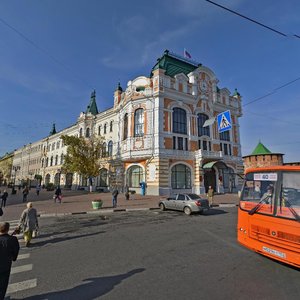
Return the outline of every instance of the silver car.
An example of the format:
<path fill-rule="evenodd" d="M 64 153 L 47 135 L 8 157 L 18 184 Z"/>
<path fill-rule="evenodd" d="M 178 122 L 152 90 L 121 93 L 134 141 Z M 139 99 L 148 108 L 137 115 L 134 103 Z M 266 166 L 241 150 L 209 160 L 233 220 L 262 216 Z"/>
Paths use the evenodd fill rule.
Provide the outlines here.
<path fill-rule="evenodd" d="M 209 203 L 207 199 L 202 199 L 199 195 L 193 194 L 188 194 L 175 194 L 170 197 L 166 199 L 161 199 L 159 202 L 159 206 L 161 210 L 168 210 L 166 209 L 183 211 L 185 214 L 189 215 L 192 213 L 203 213 L 204 210 L 208 210 L 209 208 Z"/>

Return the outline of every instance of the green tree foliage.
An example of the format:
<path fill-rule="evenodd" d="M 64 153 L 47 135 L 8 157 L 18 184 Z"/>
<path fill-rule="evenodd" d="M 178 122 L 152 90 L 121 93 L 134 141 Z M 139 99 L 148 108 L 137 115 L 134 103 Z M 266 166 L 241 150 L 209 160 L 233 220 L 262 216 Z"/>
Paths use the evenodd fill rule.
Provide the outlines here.
<path fill-rule="evenodd" d="M 99 158 L 102 142 L 102 138 L 91 138 L 87 139 L 83 137 L 79 137 L 73 136 L 62 135 L 61 138 L 66 146 L 68 146 L 66 156 L 65 154 L 63 168 L 66 172 L 77 173 L 81 175 L 86 178 L 91 176 L 96 177 L 99 173 L 100 164 L 99 162 Z"/>

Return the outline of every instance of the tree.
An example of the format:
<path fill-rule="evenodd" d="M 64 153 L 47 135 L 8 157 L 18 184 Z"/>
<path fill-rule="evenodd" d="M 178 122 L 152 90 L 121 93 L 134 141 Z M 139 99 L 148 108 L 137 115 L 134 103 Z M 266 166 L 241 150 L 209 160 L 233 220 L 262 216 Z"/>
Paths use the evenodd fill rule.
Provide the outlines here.
<path fill-rule="evenodd" d="M 81 175 L 86 179 L 93 177 L 95 177 L 99 174 L 100 164 L 99 160 L 102 143 L 103 138 L 98 138 L 94 137 L 88 138 L 72 136 L 62 135 L 61 138 L 66 146 L 68 146 L 66 156 L 65 154 L 63 168 L 66 172 L 77 173 Z"/>

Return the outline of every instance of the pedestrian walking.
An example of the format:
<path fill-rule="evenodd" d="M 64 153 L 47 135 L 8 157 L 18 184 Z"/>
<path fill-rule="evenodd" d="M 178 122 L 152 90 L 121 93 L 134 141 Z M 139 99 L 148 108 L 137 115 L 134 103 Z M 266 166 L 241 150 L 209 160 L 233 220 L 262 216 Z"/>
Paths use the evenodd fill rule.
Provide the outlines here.
<path fill-rule="evenodd" d="M 124 188 L 125 198 L 127 200 L 129 200 L 129 188 L 127 184 L 126 184 Z"/>
<path fill-rule="evenodd" d="M 33 232 L 37 230 L 39 226 L 38 227 L 38 223 L 37 212 L 35 208 L 33 208 L 32 202 L 28 202 L 27 204 L 27 208 L 22 212 L 19 223 L 19 227 L 22 229 L 24 237 L 25 242 L 25 246 L 28 247 L 30 244 L 32 238 Z"/>
<path fill-rule="evenodd" d="M 112 202 L 113 208 L 116 208 L 117 206 L 117 201 L 118 193 L 119 193 L 117 188 L 115 187 L 112 193 Z"/>
<path fill-rule="evenodd" d="M 213 201 L 214 191 L 212 187 L 210 185 L 208 191 L 207 195 L 209 202 L 210 207 L 214 206 L 213 205 Z"/>
<path fill-rule="evenodd" d="M 1 202 L 1 207 L 5 207 L 6 206 L 6 202 L 8 195 L 7 191 L 5 189 L 1 197 L 2 201 Z"/>
<path fill-rule="evenodd" d="M 20 246 L 19 245 L 18 239 L 14 236 L 9 235 L 8 232 L 11 225 L 7 222 L 2 222 L 0 225 L 0 300 L 4 299 L 7 289 L 10 275 L 11 271 L 12 261 L 16 261 L 19 251 Z"/>
<path fill-rule="evenodd" d="M 27 197 L 29 193 L 29 190 L 27 186 L 25 186 L 22 192 L 23 194 L 23 203 L 26 202 L 27 202 Z"/>
<path fill-rule="evenodd" d="M 56 199 L 60 204 L 62 199 L 62 194 L 61 189 L 58 185 L 55 191 L 54 197 L 54 201 L 56 204 Z"/>
<path fill-rule="evenodd" d="M 41 189 L 41 186 L 38 184 L 36 187 L 36 193 L 38 197 Z"/>

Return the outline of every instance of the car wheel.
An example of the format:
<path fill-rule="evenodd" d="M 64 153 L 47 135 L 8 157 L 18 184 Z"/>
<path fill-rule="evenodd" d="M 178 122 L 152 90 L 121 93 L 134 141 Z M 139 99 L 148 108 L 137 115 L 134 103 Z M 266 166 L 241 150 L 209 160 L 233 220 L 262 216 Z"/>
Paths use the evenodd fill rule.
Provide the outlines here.
<path fill-rule="evenodd" d="M 162 203 L 160 203 L 159 206 L 160 210 L 162 211 L 166 210 L 165 205 Z"/>
<path fill-rule="evenodd" d="M 184 206 L 184 212 L 186 215 L 190 215 L 192 212 L 190 208 L 186 206 L 185 208 Z"/>

